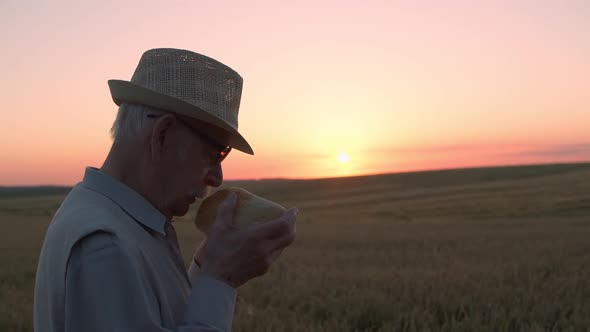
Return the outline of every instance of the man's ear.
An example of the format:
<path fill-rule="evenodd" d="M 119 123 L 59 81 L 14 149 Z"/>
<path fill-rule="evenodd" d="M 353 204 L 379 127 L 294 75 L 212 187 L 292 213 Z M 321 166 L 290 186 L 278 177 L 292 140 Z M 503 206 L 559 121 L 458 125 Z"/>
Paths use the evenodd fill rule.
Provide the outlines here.
<path fill-rule="evenodd" d="M 153 160 L 159 160 L 166 151 L 170 146 L 169 144 L 173 128 L 177 121 L 174 115 L 170 114 L 166 114 L 156 119 L 156 121 L 152 129 L 150 138 L 151 146 L 151 156 Z"/>

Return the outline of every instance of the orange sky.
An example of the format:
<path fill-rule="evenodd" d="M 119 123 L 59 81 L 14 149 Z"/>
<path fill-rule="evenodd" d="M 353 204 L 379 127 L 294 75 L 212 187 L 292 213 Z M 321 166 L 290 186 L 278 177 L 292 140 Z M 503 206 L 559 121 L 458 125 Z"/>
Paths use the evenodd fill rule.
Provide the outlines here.
<path fill-rule="evenodd" d="M 0 1 L 0 29 L 2 37 L 0 96 L 2 127 L 0 134 L 0 185 L 37 184 L 73 184 L 80 180 L 85 165 L 100 166 L 110 146 L 109 130 L 116 112 L 106 82 L 110 78 L 129 79 L 143 50 L 156 47 L 185 48 L 214 57 L 238 71 L 244 78 L 239 129 L 257 152 L 254 157 L 233 152 L 224 163 L 225 179 L 280 177 L 308 178 L 485 165 L 590 161 L 590 37 L 590 2 L 582 1 L 492 1 L 432 1 L 161 1 L 101 1 L 92 6 L 83 1 L 36 1 L 35 6 L 19 0 Z M 347 153 L 350 161 L 341 164 L 335 159 L 342 151 Z"/>

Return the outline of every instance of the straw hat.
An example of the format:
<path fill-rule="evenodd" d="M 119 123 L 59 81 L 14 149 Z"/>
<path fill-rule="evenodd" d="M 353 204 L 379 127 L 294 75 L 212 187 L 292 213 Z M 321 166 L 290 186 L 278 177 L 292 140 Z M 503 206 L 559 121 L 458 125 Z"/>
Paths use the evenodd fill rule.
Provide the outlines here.
<path fill-rule="evenodd" d="M 118 105 L 124 102 L 140 104 L 175 113 L 190 125 L 218 141 L 221 145 L 226 145 L 252 155 L 254 151 L 238 131 L 238 115 L 243 81 L 240 75 L 229 67 L 211 58 L 188 50 L 172 49 L 152 49 L 144 53 L 130 81 L 118 80 L 108 80 L 113 101 Z"/>
<path fill-rule="evenodd" d="M 242 188 L 236 187 L 232 187 L 219 190 L 201 202 L 194 220 L 195 226 L 204 233 L 207 234 L 211 226 L 215 221 L 218 207 L 226 198 L 231 191 L 237 193 L 237 201 L 236 208 L 233 215 L 233 222 L 235 226 L 241 227 L 256 223 L 269 221 L 279 217 L 287 211 L 283 206 L 271 201 L 251 193 Z"/>

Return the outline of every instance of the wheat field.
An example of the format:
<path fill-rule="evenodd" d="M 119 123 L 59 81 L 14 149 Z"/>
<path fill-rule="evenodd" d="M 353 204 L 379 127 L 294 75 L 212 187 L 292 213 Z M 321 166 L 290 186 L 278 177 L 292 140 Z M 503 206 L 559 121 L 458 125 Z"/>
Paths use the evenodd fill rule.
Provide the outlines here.
<path fill-rule="evenodd" d="M 323 180 L 275 180 L 228 182 L 225 186 L 240 186 L 289 207 L 297 206 L 299 211 L 296 242 L 286 250 L 267 275 L 252 281 L 239 289 L 234 321 L 234 331 L 590 331 L 590 164 L 570 164 L 468 169 L 394 174 Z M 32 297 L 37 259 L 47 225 L 68 190 L 63 188 L 0 188 L 0 331 L 32 331 Z M 198 205 L 176 224 L 186 262 L 202 238 L 190 222 Z"/>

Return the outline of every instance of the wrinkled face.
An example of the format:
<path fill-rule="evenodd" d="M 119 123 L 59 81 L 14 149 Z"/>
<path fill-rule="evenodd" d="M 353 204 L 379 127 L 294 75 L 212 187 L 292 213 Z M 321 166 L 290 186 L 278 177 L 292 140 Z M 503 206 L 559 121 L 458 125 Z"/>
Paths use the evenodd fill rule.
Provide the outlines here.
<path fill-rule="evenodd" d="M 159 207 L 167 217 L 181 216 L 187 213 L 190 205 L 198 198 L 207 197 L 210 187 L 219 187 L 223 180 L 223 175 L 221 165 L 217 160 L 220 151 L 220 147 L 212 144 L 196 132 L 180 121 L 173 119 L 170 125 L 160 123 L 156 124 L 155 129 L 158 134 L 158 141 L 162 142 L 161 149 L 157 149 L 160 157 L 156 163 L 156 175 L 160 179 L 153 179 L 161 191 Z M 159 132 L 156 128 L 163 124 L 166 129 Z"/>

